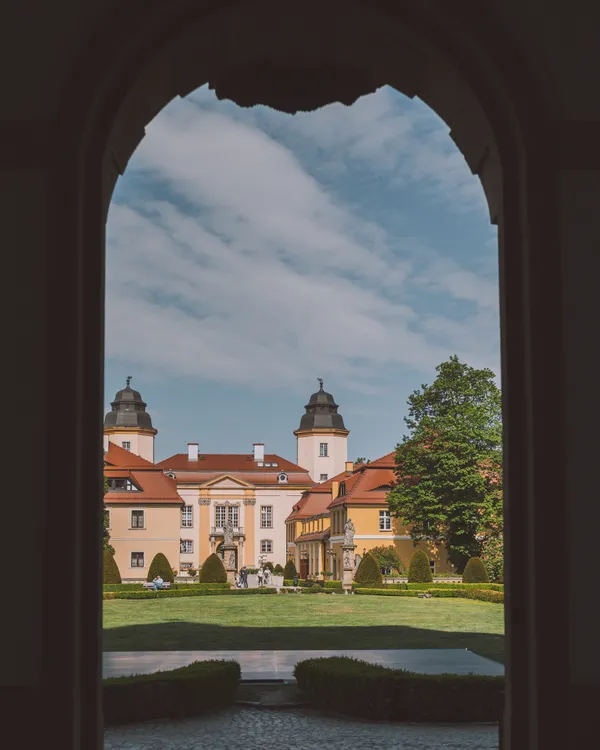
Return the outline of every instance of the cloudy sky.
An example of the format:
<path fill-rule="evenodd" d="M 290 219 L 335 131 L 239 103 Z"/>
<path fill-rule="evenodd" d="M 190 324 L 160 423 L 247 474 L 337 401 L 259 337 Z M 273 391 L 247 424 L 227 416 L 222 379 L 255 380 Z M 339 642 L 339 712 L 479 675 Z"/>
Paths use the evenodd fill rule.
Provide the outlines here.
<path fill-rule="evenodd" d="M 187 441 L 198 441 L 203 452 L 249 452 L 253 442 L 265 442 L 267 451 L 295 460 L 295 430 L 319 376 L 336 399 L 350 433 L 349 456 L 377 457 L 393 449 L 403 434 L 407 395 L 433 379 L 434 366 L 454 353 L 472 365 L 499 369 L 499 328 L 496 230 L 489 223 L 483 191 L 450 138 L 443 122 L 419 100 L 410 100 L 387 87 L 357 101 L 352 107 L 334 104 L 313 113 L 290 116 L 261 107 L 245 109 L 218 100 L 204 87 L 185 99 L 176 99 L 155 118 L 115 190 L 107 226 L 106 405 L 130 374 L 145 399 L 157 430 L 157 459 L 185 451 Z"/>

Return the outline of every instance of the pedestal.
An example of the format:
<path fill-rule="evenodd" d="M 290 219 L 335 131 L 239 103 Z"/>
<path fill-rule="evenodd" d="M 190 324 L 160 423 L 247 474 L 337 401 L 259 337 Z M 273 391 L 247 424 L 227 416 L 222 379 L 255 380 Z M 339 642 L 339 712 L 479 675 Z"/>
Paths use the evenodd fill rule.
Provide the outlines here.
<path fill-rule="evenodd" d="M 235 586 L 236 566 L 236 545 L 226 546 L 224 545 L 222 549 L 223 553 L 223 559 L 225 568 L 227 575 L 227 582 L 233 587 Z"/>
<path fill-rule="evenodd" d="M 352 587 L 354 575 L 355 559 L 355 553 L 356 545 L 342 545 L 343 566 L 342 589 L 347 593 L 352 591 Z"/>

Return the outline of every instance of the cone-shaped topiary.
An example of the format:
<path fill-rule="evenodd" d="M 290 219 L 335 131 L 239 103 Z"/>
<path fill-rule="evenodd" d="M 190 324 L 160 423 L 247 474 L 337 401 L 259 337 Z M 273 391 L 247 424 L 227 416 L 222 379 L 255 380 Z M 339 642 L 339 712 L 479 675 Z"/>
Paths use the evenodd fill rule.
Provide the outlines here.
<path fill-rule="evenodd" d="M 480 558 L 474 557 L 469 559 L 463 572 L 463 577 L 462 579 L 463 583 L 489 583 L 489 578 L 487 572 L 483 563 Z"/>
<path fill-rule="evenodd" d="M 113 555 L 109 550 L 105 549 L 103 552 L 103 584 L 120 584 L 122 581 L 119 569 Z"/>
<path fill-rule="evenodd" d="M 368 552 L 362 558 L 355 574 L 355 581 L 361 584 L 379 586 L 383 583 L 381 571 L 375 558 Z"/>
<path fill-rule="evenodd" d="M 268 561 L 263 564 L 263 568 L 268 568 L 272 574 L 274 571 L 274 566 L 272 562 Z"/>
<path fill-rule="evenodd" d="M 202 566 L 199 576 L 199 582 L 204 583 L 227 583 L 227 574 L 223 562 L 218 554 L 212 553 L 206 560 Z"/>
<path fill-rule="evenodd" d="M 298 576 L 298 574 L 294 563 L 291 559 L 286 562 L 284 569 L 284 579 L 291 580 Z"/>
<path fill-rule="evenodd" d="M 428 556 L 424 550 L 417 550 L 414 554 L 411 560 L 408 573 L 408 582 L 413 583 L 429 583 L 433 581 L 433 577 Z"/>
<path fill-rule="evenodd" d="M 162 553 L 157 553 L 154 557 L 149 568 L 147 579 L 149 582 L 159 575 L 165 582 L 174 583 L 174 577 L 173 570 L 165 555 Z"/>
<path fill-rule="evenodd" d="M 284 573 L 284 569 L 280 564 L 276 564 L 278 565 L 275 565 L 274 572 L 276 575 L 281 575 Z"/>

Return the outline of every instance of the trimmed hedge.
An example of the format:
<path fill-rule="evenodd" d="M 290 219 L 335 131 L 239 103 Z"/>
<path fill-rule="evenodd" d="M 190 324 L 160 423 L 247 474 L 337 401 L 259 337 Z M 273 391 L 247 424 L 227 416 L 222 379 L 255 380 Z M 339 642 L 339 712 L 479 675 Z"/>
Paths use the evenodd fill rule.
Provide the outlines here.
<path fill-rule="evenodd" d="M 298 574 L 294 563 L 291 559 L 286 562 L 284 569 L 284 579 L 292 580 L 299 575 Z"/>
<path fill-rule="evenodd" d="M 271 573 L 274 573 L 274 566 L 272 562 L 268 561 L 263 564 L 263 569 L 269 569 Z"/>
<path fill-rule="evenodd" d="M 468 560 L 463 573 L 462 582 L 465 583 L 489 583 L 489 578 L 486 569 L 480 558 L 474 557 Z"/>
<path fill-rule="evenodd" d="M 427 675 L 392 669 L 345 657 L 330 657 L 303 661 L 296 664 L 294 674 L 299 688 L 321 707 L 345 714 L 376 720 L 423 722 L 478 722 L 501 721 L 504 704 L 504 677 L 465 675 Z"/>
<path fill-rule="evenodd" d="M 240 665 L 235 661 L 211 660 L 200 662 L 195 662 L 186 667 L 150 674 L 107 679 L 103 681 L 103 702 L 104 724 L 108 726 L 156 719 L 193 717 L 231 704 L 235 699 L 241 675 Z"/>
<path fill-rule="evenodd" d="M 396 590 L 359 588 L 355 590 L 355 594 L 365 595 L 386 596 L 404 596 L 417 597 L 422 593 L 429 593 L 434 598 L 463 598 L 501 604 L 504 604 L 504 592 L 484 589 L 453 589 L 449 588 L 441 589 L 437 588 L 429 589 Z"/>
<path fill-rule="evenodd" d="M 103 552 L 103 583 L 116 585 L 121 583 L 121 577 L 119 569 L 113 555 L 110 551 L 105 549 Z"/>
<path fill-rule="evenodd" d="M 424 550 L 417 550 L 414 554 L 411 560 L 408 572 L 408 583 L 429 583 L 433 581 L 433 577 L 428 556 Z"/>
<path fill-rule="evenodd" d="M 169 598 L 222 595 L 262 595 L 277 594 L 277 590 L 273 588 L 249 589 L 234 589 L 228 588 L 202 589 L 187 587 L 181 589 L 130 591 L 116 591 L 106 592 L 102 595 L 104 600 L 123 599 L 146 599 Z"/>
<path fill-rule="evenodd" d="M 180 583 L 172 583 L 169 590 L 185 590 L 210 589 L 229 589 L 229 583 L 192 583 L 188 584 Z M 107 584 L 103 585 L 103 592 L 120 591 L 146 591 L 142 584 L 134 583 L 122 583 L 120 584 Z"/>
<path fill-rule="evenodd" d="M 342 587 L 342 581 L 338 580 L 334 580 L 332 581 L 325 581 L 324 584 L 324 588 L 327 589 L 341 589 Z"/>
<path fill-rule="evenodd" d="M 163 580 L 172 584 L 174 581 L 174 577 L 173 570 L 165 555 L 159 551 L 154 557 L 149 568 L 147 579 L 148 582 L 153 581 L 159 574 Z"/>
<path fill-rule="evenodd" d="M 227 583 L 227 574 L 221 559 L 216 553 L 212 553 L 205 561 L 200 571 L 199 580 L 202 583 Z"/>
<path fill-rule="evenodd" d="M 371 553 L 367 552 L 361 560 L 355 574 L 355 578 L 356 582 L 365 585 L 377 586 L 382 584 L 383 582 L 381 571 L 377 562 Z"/>
<path fill-rule="evenodd" d="M 284 569 L 280 564 L 276 564 L 274 569 L 274 573 L 277 575 L 283 575 L 284 573 Z"/>
<path fill-rule="evenodd" d="M 408 589 L 419 590 L 438 588 L 441 590 L 450 590 L 454 589 L 467 590 L 474 589 L 487 590 L 504 591 L 504 585 L 496 583 L 472 583 L 446 583 L 448 584 L 432 582 L 428 584 L 414 583 L 404 584 Z"/>

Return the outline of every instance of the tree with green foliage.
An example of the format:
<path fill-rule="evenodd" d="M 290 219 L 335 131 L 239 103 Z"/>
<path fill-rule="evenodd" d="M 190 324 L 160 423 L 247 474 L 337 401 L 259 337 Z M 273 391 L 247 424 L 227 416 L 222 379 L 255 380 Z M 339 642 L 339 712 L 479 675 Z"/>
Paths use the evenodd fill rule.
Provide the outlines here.
<path fill-rule="evenodd" d="M 284 569 L 283 575 L 285 580 L 291 580 L 298 576 L 298 574 L 293 560 L 289 559 L 286 563 Z"/>
<path fill-rule="evenodd" d="M 106 506 L 105 502 L 103 502 L 103 550 L 108 550 L 112 555 L 116 554 L 114 548 L 110 545 L 109 518 L 109 512 Z M 104 498 L 109 490 L 108 482 L 106 477 L 104 477 Z"/>
<path fill-rule="evenodd" d="M 486 569 L 481 559 L 476 557 L 474 557 L 469 559 L 463 572 L 462 583 L 489 583 L 489 578 Z"/>
<path fill-rule="evenodd" d="M 173 570 L 166 557 L 163 553 L 157 553 L 154 557 L 150 565 L 147 578 L 147 581 L 152 581 L 159 575 L 165 582 L 174 583 L 174 577 Z"/>
<path fill-rule="evenodd" d="M 391 569 L 401 575 L 405 572 L 405 567 L 394 545 L 380 545 L 371 549 L 370 553 L 375 559 L 381 570 Z"/>
<path fill-rule="evenodd" d="M 379 586 L 383 584 L 382 574 L 378 563 L 375 558 L 370 552 L 366 552 L 363 556 L 357 569 L 354 578 L 357 583 L 374 586 Z"/>
<path fill-rule="evenodd" d="M 284 573 L 284 569 L 280 564 L 276 564 L 274 570 L 275 575 L 283 575 Z"/>
<path fill-rule="evenodd" d="M 432 583 L 433 577 L 429 557 L 425 551 L 420 549 L 414 553 L 409 566 L 408 575 L 408 582 L 413 583 Z"/>
<path fill-rule="evenodd" d="M 355 460 L 354 464 L 356 465 L 361 464 L 368 464 L 371 462 L 370 459 L 368 459 L 364 457 L 359 457 Z"/>
<path fill-rule="evenodd" d="M 215 553 L 211 553 L 202 566 L 199 576 L 199 582 L 204 583 L 227 583 L 227 574 L 221 557 Z"/>
<path fill-rule="evenodd" d="M 396 448 L 396 481 L 388 496 L 390 510 L 408 525 L 414 542 L 428 539 L 437 545 L 445 543 L 450 561 L 461 572 L 469 557 L 478 556 L 489 541 L 501 537 L 503 528 L 501 392 L 494 382 L 494 373 L 487 369 L 476 369 L 460 362 L 456 355 L 436 368 L 437 376 L 432 385 L 424 385 L 409 397 L 408 417 L 404 418 L 410 432 Z"/>
<path fill-rule="evenodd" d="M 119 569 L 112 553 L 107 549 L 103 549 L 103 584 L 120 584 L 122 581 Z"/>
<path fill-rule="evenodd" d="M 487 538 L 482 546 L 482 551 L 480 556 L 491 581 L 497 583 L 503 583 L 504 562 L 503 545 L 503 534 L 496 537 Z"/>

